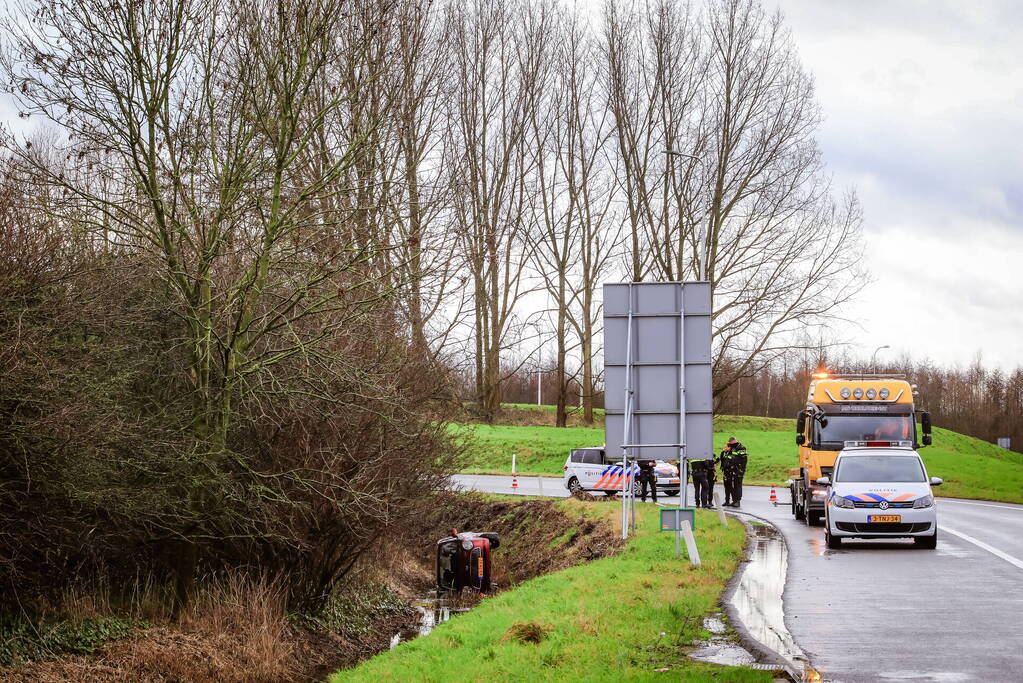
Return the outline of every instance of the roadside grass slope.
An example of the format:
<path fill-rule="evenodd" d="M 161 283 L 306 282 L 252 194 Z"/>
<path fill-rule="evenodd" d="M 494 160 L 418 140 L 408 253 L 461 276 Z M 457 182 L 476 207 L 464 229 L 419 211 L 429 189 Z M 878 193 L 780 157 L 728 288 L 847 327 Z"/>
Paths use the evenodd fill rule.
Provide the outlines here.
<path fill-rule="evenodd" d="M 672 536 L 657 532 L 657 507 L 637 503 L 639 532 L 620 554 L 528 580 L 516 588 L 486 599 L 477 608 L 437 627 L 430 635 L 404 643 L 352 670 L 336 673 L 331 681 L 545 680 L 567 681 L 670 680 L 701 681 L 771 681 L 771 673 L 690 661 L 685 653 L 693 639 L 709 637 L 702 627 L 703 617 L 715 611 L 722 590 L 740 561 L 745 541 L 744 528 L 734 520 L 723 528 L 711 513 L 698 512 L 697 531 L 702 567 L 692 567 L 685 558 L 675 559 Z M 613 519 L 620 508 L 615 505 L 571 499 L 558 502 L 575 514 L 591 514 Z"/>
<path fill-rule="evenodd" d="M 463 473 L 511 474 L 511 453 L 518 453 L 517 470 L 522 475 L 560 476 L 569 449 L 604 443 L 603 428 L 528 426 L 497 426 L 458 424 L 451 429 L 465 440 L 469 455 Z M 934 445 L 919 449 L 930 475 L 944 478 L 945 484 L 935 492 L 946 497 L 975 498 L 1023 504 L 1023 454 L 1009 451 L 975 438 L 940 428 L 934 428 Z M 783 485 L 797 465 L 794 439 L 795 419 L 721 415 L 714 418 L 714 444 L 719 453 L 729 437 L 734 436 L 747 446 L 750 455 L 745 483 L 752 485 Z"/>

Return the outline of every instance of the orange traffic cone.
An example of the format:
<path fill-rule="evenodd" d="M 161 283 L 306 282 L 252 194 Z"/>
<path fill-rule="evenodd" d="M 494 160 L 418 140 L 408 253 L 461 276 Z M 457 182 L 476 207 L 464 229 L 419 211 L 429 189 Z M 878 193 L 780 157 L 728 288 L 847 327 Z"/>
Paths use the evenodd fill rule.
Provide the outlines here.
<path fill-rule="evenodd" d="M 518 488 L 517 477 L 514 473 L 513 476 L 513 481 L 511 487 L 512 489 Z"/>
<path fill-rule="evenodd" d="M 773 484 L 771 487 L 769 502 L 776 506 L 778 501 L 776 493 L 775 487 Z"/>

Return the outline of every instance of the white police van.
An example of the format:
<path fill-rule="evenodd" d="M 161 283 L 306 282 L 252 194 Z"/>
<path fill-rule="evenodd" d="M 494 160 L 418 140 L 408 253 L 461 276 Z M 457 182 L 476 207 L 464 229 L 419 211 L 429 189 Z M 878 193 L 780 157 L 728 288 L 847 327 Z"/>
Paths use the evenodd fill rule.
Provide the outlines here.
<path fill-rule="evenodd" d="M 626 475 L 622 462 L 607 462 L 604 447 L 572 449 L 565 463 L 563 479 L 564 486 L 571 492 L 583 491 L 601 492 L 611 497 L 623 489 L 623 480 L 632 481 L 635 494 L 640 495 L 641 485 L 636 479 L 639 467 L 630 465 L 630 472 Z M 661 460 L 655 460 L 656 486 L 660 494 L 674 496 L 679 494 L 681 487 L 678 467 Z"/>
<path fill-rule="evenodd" d="M 877 442 L 848 441 L 837 457 L 832 476 L 816 479 L 817 484 L 829 487 L 825 512 L 826 545 L 830 548 L 841 548 L 842 538 L 876 538 L 911 537 L 919 547 L 934 549 L 937 542 L 937 511 L 931 487 L 942 484 L 941 478 L 928 477 L 923 461 L 908 441 L 892 441 L 882 446 Z"/>

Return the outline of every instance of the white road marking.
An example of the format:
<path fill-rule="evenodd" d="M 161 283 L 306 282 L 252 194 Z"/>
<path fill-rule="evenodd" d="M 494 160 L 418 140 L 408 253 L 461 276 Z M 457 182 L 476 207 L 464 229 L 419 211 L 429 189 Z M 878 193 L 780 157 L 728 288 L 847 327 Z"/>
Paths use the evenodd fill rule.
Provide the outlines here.
<path fill-rule="evenodd" d="M 938 502 L 942 504 L 949 503 L 954 503 L 977 506 L 991 507 L 1014 510 L 1016 511 L 1023 512 L 1023 506 L 1014 506 L 975 502 L 957 499 L 942 498 L 938 498 Z"/>
<path fill-rule="evenodd" d="M 1020 569 L 1023 569 L 1023 561 L 1020 560 L 986 543 L 966 534 L 942 525 L 938 530 L 950 533 L 963 539 L 985 550 L 1006 561 Z"/>

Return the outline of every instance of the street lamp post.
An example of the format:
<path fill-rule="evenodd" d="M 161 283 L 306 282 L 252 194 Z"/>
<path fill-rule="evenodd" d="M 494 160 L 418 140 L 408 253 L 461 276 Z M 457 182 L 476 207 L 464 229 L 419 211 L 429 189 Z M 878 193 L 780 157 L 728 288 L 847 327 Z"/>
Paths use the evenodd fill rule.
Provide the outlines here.
<path fill-rule="evenodd" d="M 876 366 L 876 355 L 880 350 L 892 348 L 888 345 L 884 345 L 879 347 L 874 351 L 872 355 L 872 359 L 871 363 L 872 371 L 876 374 L 877 371 Z"/>
<path fill-rule="evenodd" d="M 698 278 L 701 280 L 706 280 L 707 264 L 707 258 L 709 249 L 708 240 L 708 232 L 706 224 L 701 224 L 699 240 L 700 256 L 699 267 L 697 271 Z M 702 163 L 702 159 L 698 156 L 670 149 L 665 149 L 664 153 L 670 156 L 680 156 L 689 158 Z"/>

